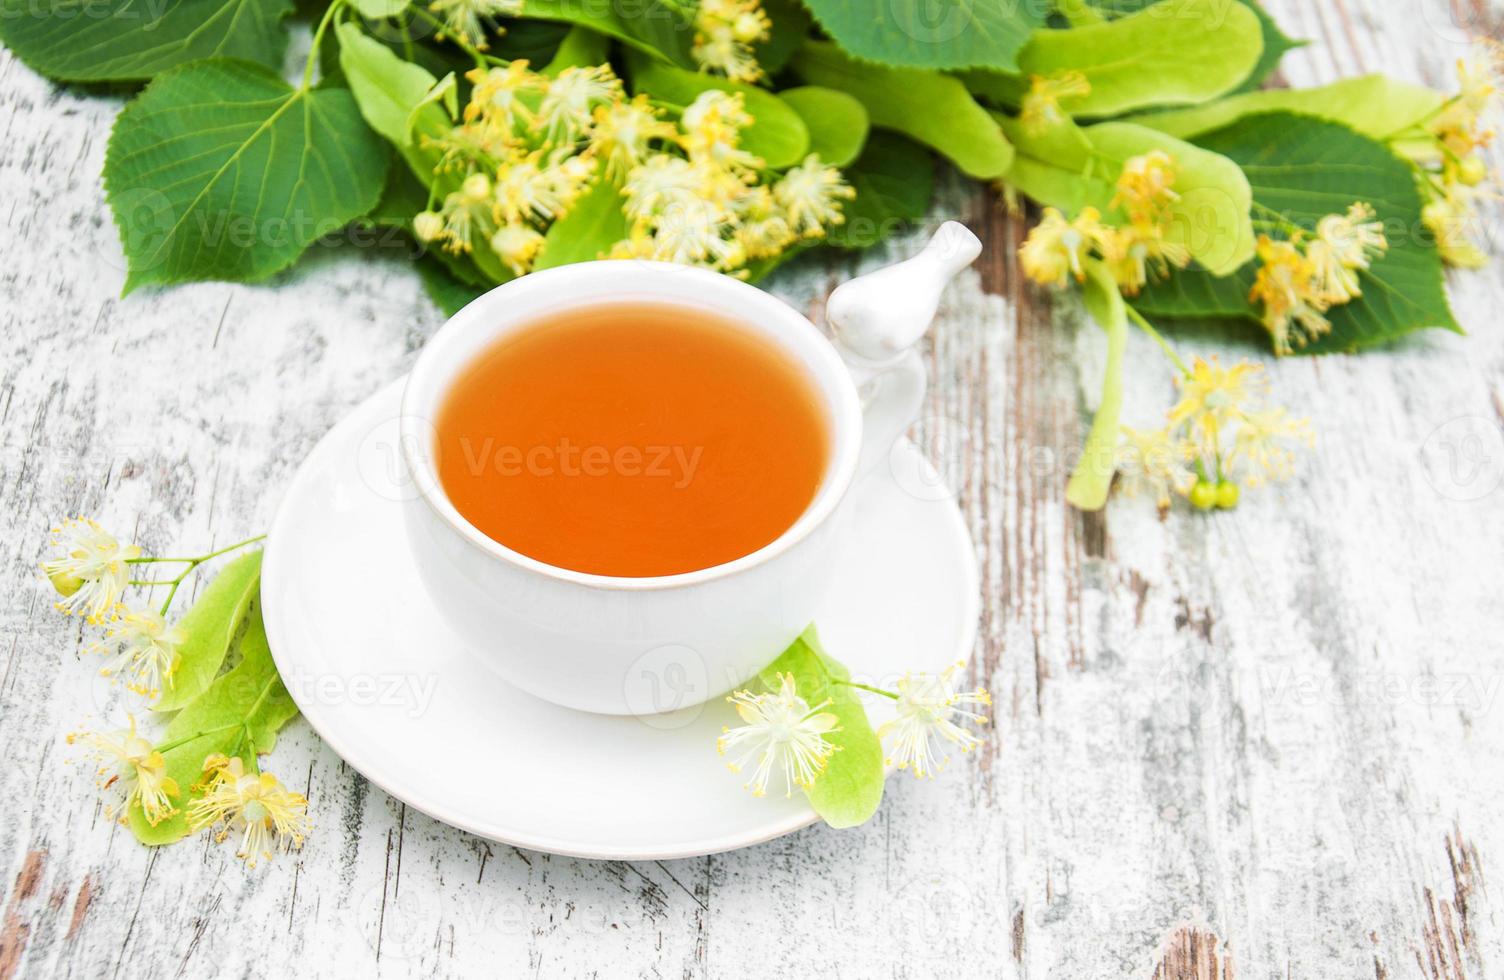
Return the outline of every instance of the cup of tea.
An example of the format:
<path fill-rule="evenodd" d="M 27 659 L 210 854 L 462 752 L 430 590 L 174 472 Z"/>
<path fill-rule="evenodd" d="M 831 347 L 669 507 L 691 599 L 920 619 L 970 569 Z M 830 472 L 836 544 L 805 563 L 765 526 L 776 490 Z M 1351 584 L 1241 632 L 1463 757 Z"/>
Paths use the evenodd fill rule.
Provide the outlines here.
<path fill-rule="evenodd" d="M 858 476 L 878 464 L 917 415 L 924 393 L 924 370 L 912 346 L 927 328 L 946 282 L 975 258 L 981 245 L 963 226 L 948 221 L 917 257 L 838 286 L 826 307 L 840 350 L 801 314 L 764 291 L 720 273 L 665 263 L 599 260 L 537 272 L 487 292 L 453 316 L 420 353 L 403 393 L 400 442 L 415 493 L 405 506 L 413 556 L 425 585 L 452 629 L 509 683 L 551 702 L 588 712 L 643 715 L 691 707 L 743 684 L 776 657 L 814 619 L 851 521 L 850 490 Z"/>

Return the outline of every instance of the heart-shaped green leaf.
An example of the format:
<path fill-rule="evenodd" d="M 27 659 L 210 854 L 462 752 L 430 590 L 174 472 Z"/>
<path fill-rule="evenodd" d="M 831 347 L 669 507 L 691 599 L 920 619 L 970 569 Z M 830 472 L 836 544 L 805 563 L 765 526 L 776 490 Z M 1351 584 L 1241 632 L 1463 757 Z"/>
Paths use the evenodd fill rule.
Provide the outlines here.
<path fill-rule="evenodd" d="M 0 40 L 32 69 L 57 80 L 82 82 L 145 80 L 175 66 L 210 57 L 241 58 L 280 67 L 288 36 L 281 22 L 294 8 L 290 0 L 166 0 L 156 3 L 127 0 L 0 0 Z"/>
<path fill-rule="evenodd" d="M 1327 311 L 1332 330 L 1307 346 L 1300 353 L 1348 351 L 1388 341 L 1412 331 L 1440 327 L 1461 332 L 1448 303 L 1440 257 L 1423 230 L 1422 204 L 1410 166 L 1380 143 L 1337 123 L 1283 111 L 1246 116 L 1234 125 L 1198 137 L 1198 144 L 1238 162 L 1247 174 L 1259 213 L 1274 215 L 1310 231 L 1323 215 L 1342 213 L 1355 201 L 1372 205 L 1388 233 L 1389 250 L 1359 275 L 1363 295 Z M 1251 263 L 1222 279 L 1195 267 L 1175 273 L 1165 282 L 1153 285 L 1132 302 L 1144 314 L 1173 317 L 1257 319 L 1247 299 L 1257 268 Z"/>
<path fill-rule="evenodd" d="M 804 0 L 818 24 L 854 58 L 885 65 L 937 69 L 990 68 L 1016 71 L 1018 51 L 1043 21 L 1049 5 L 1042 3 L 1020 3 L 1015 0 L 966 0 L 938 3 L 933 0 L 884 0 L 868 3 L 845 0 Z"/>
<path fill-rule="evenodd" d="M 107 149 L 103 179 L 129 264 L 125 293 L 145 284 L 214 279 L 248 282 L 263 279 L 291 264 L 311 242 L 371 210 L 380 196 L 390 153 L 367 126 L 347 89 L 292 89 L 273 70 L 247 62 L 216 59 L 185 65 L 162 74 L 119 114 Z"/>

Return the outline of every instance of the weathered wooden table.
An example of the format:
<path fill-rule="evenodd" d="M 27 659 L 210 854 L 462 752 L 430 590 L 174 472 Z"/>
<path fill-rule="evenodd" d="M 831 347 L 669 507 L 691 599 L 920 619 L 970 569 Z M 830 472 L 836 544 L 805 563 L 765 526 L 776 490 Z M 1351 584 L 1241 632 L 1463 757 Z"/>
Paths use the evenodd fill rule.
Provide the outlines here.
<path fill-rule="evenodd" d="M 123 273 L 97 176 L 117 99 L 57 88 L 0 53 L 0 216 L 5 226 L 0 280 L 0 502 L 4 540 L 0 628 L 0 975 L 114 977 L 183 975 L 904 976 L 1243 978 L 1504 978 L 1504 902 L 1484 882 L 1504 853 L 1504 487 L 1504 286 L 1498 270 L 1455 278 L 1452 297 L 1472 337 L 1431 333 L 1388 352 L 1274 364 L 1277 397 L 1314 418 L 1321 440 L 1294 480 L 1208 518 L 1179 507 L 1162 520 L 1146 500 L 1117 500 L 1099 517 L 1066 508 L 1062 456 L 1080 442 L 1101 371 L 1100 333 L 1019 282 L 1013 258 L 1024 227 L 979 193 L 952 180 L 933 219 L 956 214 L 981 233 L 989 251 L 950 293 L 928 349 L 933 391 L 916 435 L 955 486 L 983 561 L 984 612 L 973 672 L 997 694 L 995 738 L 928 786 L 897 778 L 877 819 L 854 832 L 815 828 L 742 852 L 674 862 L 596 863 L 527 852 L 476 839 L 412 812 L 368 785 L 297 721 L 271 765 L 307 793 L 318 828 L 302 852 L 248 874 L 227 848 L 196 842 L 150 851 L 101 816 L 88 767 L 68 764 L 63 734 L 112 706 L 74 624 L 55 614 L 36 569 L 53 520 L 90 513 L 158 550 L 229 541 L 265 528 L 296 465 L 341 414 L 402 372 L 440 321 L 408 267 L 375 249 L 324 248 L 267 287 L 208 284 L 118 298 Z M 1481 0 L 1285 0 L 1270 4 L 1289 33 L 1316 41 L 1287 60 L 1285 78 L 1305 85 L 1373 69 L 1444 86 L 1469 34 L 1504 35 L 1504 11 Z M 1126 421 L 1150 424 L 1173 398 L 1169 370 L 1147 340 L 1133 337 Z M 822 298 L 851 266 L 792 269 L 773 288 L 818 319 Z M 919 232 L 864 266 L 916 247 Z"/>

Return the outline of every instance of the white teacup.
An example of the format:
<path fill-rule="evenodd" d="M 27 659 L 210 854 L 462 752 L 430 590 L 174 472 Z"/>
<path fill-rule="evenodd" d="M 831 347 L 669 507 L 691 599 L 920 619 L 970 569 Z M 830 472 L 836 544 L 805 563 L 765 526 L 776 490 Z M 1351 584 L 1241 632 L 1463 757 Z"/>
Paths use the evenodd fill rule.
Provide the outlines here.
<path fill-rule="evenodd" d="M 406 503 L 411 544 L 421 576 L 449 624 L 507 681 L 545 700 L 576 709 L 607 714 L 654 714 L 696 705 L 745 683 L 811 624 L 850 522 L 847 492 L 858 475 L 885 458 L 892 444 L 916 417 L 924 392 L 924 370 L 911 346 L 929 326 L 944 284 L 978 255 L 981 243 L 961 225 L 949 221 L 916 258 L 841 285 L 826 308 L 843 349 L 841 353 L 802 315 L 769 294 L 726 275 L 681 266 L 628 260 L 584 263 L 537 272 L 483 294 L 453 317 L 421 352 L 403 393 L 401 429 L 402 456 L 418 493 Z M 433 421 L 456 378 L 498 339 L 571 307 L 651 301 L 710 311 L 773 342 L 806 368 L 818 388 L 833 437 L 826 472 L 812 503 L 780 537 L 751 554 L 706 569 L 658 577 L 612 577 L 555 567 L 509 549 L 482 533 L 454 508 L 438 479 Z"/>

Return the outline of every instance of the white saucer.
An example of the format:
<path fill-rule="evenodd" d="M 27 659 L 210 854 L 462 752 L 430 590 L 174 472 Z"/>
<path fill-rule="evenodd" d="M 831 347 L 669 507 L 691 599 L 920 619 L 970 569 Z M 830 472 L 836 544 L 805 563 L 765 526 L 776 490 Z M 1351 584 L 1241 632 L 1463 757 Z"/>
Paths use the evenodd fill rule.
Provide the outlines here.
<path fill-rule="evenodd" d="M 407 559 L 396 429 L 402 381 L 371 397 L 326 435 L 303 464 L 282 501 L 267 542 L 261 596 L 275 663 L 306 718 L 335 751 L 371 781 L 410 806 L 471 833 L 521 847 L 588 858 L 663 859 L 706 854 L 754 844 L 801 828 L 818 819 L 802 797 L 753 799 L 714 750 L 716 734 L 736 717 L 722 699 L 669 714 L 638 718 L 592 715 L 554 706 L 512 688 L 489 670 L 445 627 Z M 937 670 L 971 655 L 980 600 L 974 551 L 959 510 L 914 446 L 901 442 L 889 462 L 853 488 L 857 530 L 825 607 L 815 619 L 827 650 L 861 678 L 890 682 L 907 670 Z M 873 698 L 868 711 L 879 724 L 887 699 Z"/>

